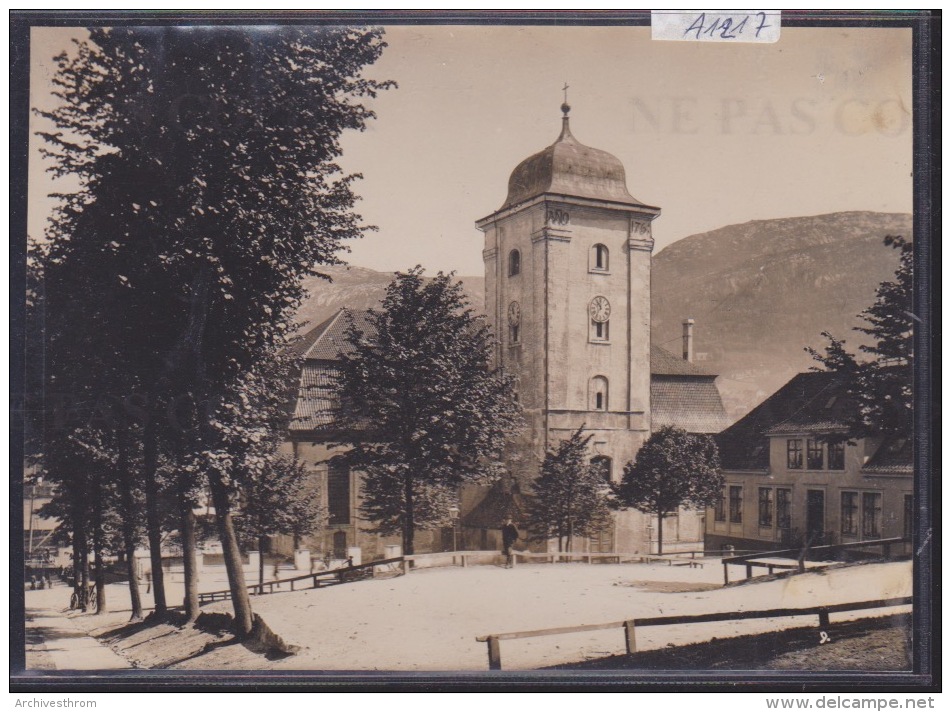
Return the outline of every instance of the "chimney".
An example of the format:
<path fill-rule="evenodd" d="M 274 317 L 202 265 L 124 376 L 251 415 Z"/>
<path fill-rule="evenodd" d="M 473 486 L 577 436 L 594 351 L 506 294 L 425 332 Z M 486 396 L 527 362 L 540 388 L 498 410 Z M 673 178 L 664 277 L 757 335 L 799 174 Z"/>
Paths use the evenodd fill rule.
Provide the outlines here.
<path fill-rule="evenodd" d="M 693 362 L 694 358 L 693 337 L 693 331 L 694 319 L 688 318 L 683 321 L 683 334 L 682 338 L 683 346 L 683 359 L 689 362 Z"/>

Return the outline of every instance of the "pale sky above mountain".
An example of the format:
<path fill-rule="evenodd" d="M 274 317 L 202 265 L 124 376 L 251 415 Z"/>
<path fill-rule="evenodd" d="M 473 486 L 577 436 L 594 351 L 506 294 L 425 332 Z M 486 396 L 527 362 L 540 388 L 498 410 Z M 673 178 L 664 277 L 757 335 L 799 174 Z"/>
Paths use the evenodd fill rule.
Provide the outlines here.
<path fill-rule="evenodd" d="M 784 28 L 777 44 L 729 44 L 651 41 L 648 27 L 532 27 L 402 26 L 386 28 L 389 47 L 368 75 L 400 83 L 373 102 L 378 118 L 365 133 L 345 135 L 343 167 L 361 174 L 359 212 L 380 230 L 353 244 L 349 263 L 380 270 L 404 269 L 415 264 L 472 275 L 482 274 L 482 236 L 472 223 L 502 206 L 510 172 L 522 159 L 552 143 L 559 133 L 563 83 L 568 82 L 572 131 L 580 142 L 614 153 L 625 164 L 629 191 L 640 200 L 663 208 L 653 228 L 657 249 L 692 234 L 744 221 L 852 210 L 912 212 L 912 53 L 910 29 Z M 31 93 L 34 106 L 49 106 L 51 58 L 83 31 L 67 28 L 33 28 Z M 36 141 L 31 142 L 29 231 L 41 235 L 50 204 L 44 196 L 56 188 L 45 174 Z"/>

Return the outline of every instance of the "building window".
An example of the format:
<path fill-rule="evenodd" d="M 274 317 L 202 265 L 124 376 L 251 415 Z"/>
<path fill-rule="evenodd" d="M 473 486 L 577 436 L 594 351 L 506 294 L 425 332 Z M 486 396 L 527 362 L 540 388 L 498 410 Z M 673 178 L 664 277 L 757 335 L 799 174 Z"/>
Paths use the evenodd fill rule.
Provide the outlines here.
<path fill-rule="evenodd" d="M 914 500 L 913 495 L 909 494 L 904 495 L 903 528 L 903 538 L 912 539 L 914 534 Z"/>
<path fill-rule="evenodd" d="M 714 504 L 714 520 L 717 522 L 726 522 L 726 501 L 723 493 L 721 490 Z"/>
<path fill-rule="evenodd" d="M 509 332 L 510 344 L 518 344 L 520 340 L 520 324 L 513 324 L 509 323 Z"/>
<path fill-rule="evenodd" d="M 773 521 L 773 489 L 761 487 L 759 490 L 758 508 L 759 514 L 759 526 L 764 527 L 772 527 Z"/>
<path fill-rule="evenodd" d="M 782 530 L 789 530 L 791 527 L 791 490 L 787 488 L 777 488 L 776 493 L 776 511 L 777 527 Z"/>
<path fill-rule="evenodd" d="M 822 442 L 816 439 L 807 439 L 807 469 L 812 470 L 819 470 L 823 469 L 823 446 Z"/>
<path fill-rule="evenodd" d="M 592 341 L 598 341 L 605 342 L 609 341 L 609 322 L 607 321 L 600 322 L 592 321 L 591 325 L 592 333 Z"/>
<path fill-rule="evenodd" d="M 730 523 L 742 523 L 742 486 L 729 486 L 729 499 Z"/>
<path fill-rule="evenodd" d="M 845 443 L 842 442 L 828 444 L 828 470 L 845 470 Z"/>
<path fill-rule="evenodd" d="M 350 500 L 350 470 L 347 465 L 335 462 L 331 462 L 328 467 L 327 483 L 328 497 L 328 512 L 330 525 L 342 525 L 351 523 Z"/>
<path fill-rule="evenodd" d="M 607 247 L 602 244 L 597 244 L 593 246 L 591 256 L 591 269 L 597 271 L 607 271 L 609 268 L 609 253 Z"/>
<path fill-rule="evenodd" d="M 520 252 L 516 249 L 512 249 L 509 254 L 508 267 L 508 276 L 512 277 L 520 274 Z"/>
<path fill-rule="evenodd" d="M 853 536 L 858 536 L 858 492 L 843 491 L 841 494 L 841 506 L 840 515 L 841 525 L 840 530 L 842 535 Z"/>
<path fill-rule="evenodd" d="M 612 480 L 612 459 L 607 456 L 603 456 L 599 455 L 592 458 L 590 463 L 593 471 L 604 481 L 610 483 Z"/>
<path fill-rule="evenodd" d="M 862 533 L 864 538 L 881 538 L 882 501 L 882 497 L 881 493 L 865 492 L 862 495 Z"/>
<path fill-rule="evenodd" d="M 589 390 L 590 410 L 606 411 L 608 407 L 608 382 L 606 378 L 602 376 L 596 376 L 591 379 L 589 386 Z"/>
<path fill-rule="evenodd" d="M 787 469 L 803 469 L 803 444 L 801 439 L 787 439 Z"/>

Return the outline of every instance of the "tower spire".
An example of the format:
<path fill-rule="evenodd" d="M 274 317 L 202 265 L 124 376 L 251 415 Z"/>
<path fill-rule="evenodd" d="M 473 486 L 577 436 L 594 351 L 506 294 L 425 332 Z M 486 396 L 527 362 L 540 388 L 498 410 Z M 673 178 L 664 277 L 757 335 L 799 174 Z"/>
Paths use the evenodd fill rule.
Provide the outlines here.
<path fill-rule="evenodd" d="M 564 101 L 560 108 L 563 113 L 562 124 L 562 131 L 559 140 L 564 140 L 571 137 L 569 125 L 569 113 L 571 108 L 568 103 L 567 92 L 569 86 L 566 81 L 562 89 L 564 93 Z"/>

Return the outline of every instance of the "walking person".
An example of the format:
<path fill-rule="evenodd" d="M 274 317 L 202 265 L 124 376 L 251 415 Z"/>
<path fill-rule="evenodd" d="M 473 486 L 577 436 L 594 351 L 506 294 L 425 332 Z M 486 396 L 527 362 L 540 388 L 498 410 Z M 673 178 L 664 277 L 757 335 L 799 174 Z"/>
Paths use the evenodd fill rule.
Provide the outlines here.
<path fill-rule="evenodd" d="M 520 534 L 511 517 L 506 517 L 505 522 L 502 528 L 502 539 L 503 547 L 502 552 L 506 559 L 505 568 L 511 568 L 513 564 L 513 558 L 512 547 L 519 538 Z"/>

